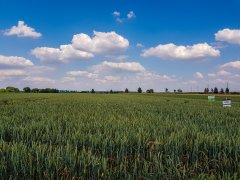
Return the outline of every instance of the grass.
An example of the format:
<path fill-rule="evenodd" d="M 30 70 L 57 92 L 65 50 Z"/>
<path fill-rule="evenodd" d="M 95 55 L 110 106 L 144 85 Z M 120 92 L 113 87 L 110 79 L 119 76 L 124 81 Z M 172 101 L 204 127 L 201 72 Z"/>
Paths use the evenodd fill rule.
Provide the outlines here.
<path fill-rule="evenodd" d="M 223 108 L 221 102 L 224 96 L 217 96 L 213 107 L 207 101 L 207 96 L 201 95 L 137 94 L 0 94 L 0 177 L 4 179 L 16 178 L 39 179 L 123 179 L 186 179 L 191 178 L 208 179 L 240 179 L 240 126 L 239 122 L 240 104 L 239 96 L 232 96 L 233 108 Z"/>

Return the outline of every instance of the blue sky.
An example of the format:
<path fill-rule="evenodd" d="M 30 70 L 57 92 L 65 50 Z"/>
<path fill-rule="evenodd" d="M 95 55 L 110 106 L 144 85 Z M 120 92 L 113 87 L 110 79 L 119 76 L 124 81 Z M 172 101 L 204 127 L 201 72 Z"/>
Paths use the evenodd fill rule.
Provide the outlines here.
<path fill-rule="evenodd" d="M 140 86 L 145 90 L 153 87 L 157 91 L 162 91 L 166 88 L 172 91 L 179 88 L 185 91 L 192 91 L 203 90 L 206 86 L 224 88 L 229 81 L 230 90 L 239 91 L 240 69 L 240 0 L 234 0 L 203 0 L 199 1 L 187 0 L 172 0 L 168 1 L 152 0 L 109 0 L 105 1 L 89 0 L 36 1 L 26 0 L 19 1 L 15 0 L 0 1 L 0 89 L 10 85 L 22 88 L 27 85 L 33 88 L 53 87 L 59 89 L 88 90 L 93 88 L 97 90 L 123 90 L 127 88 L 134 91 Z"/>

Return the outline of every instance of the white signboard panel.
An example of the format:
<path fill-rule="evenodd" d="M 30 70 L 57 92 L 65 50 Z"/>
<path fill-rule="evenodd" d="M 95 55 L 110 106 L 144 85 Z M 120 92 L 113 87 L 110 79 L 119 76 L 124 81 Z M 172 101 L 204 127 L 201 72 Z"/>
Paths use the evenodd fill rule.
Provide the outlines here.
<path fill-rule="evenodd" d="M 231 107 L 231 100 L 229 99 L 224 100 L 222 101 L 223 105 L 223 107 Z"/>

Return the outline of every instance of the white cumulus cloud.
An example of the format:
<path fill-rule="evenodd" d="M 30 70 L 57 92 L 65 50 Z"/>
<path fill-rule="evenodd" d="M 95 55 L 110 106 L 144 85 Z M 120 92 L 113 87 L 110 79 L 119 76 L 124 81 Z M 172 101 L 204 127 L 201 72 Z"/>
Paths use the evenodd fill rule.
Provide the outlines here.
<path fill-rule="evenodd" d="M 72 45 L 61 45 L 60 48 L 42 47 L 38 47 L 32 50 L 32 54 L 36 57 L 43 61 L 57 61 L 68 62 L 69 60 L 76 59 L 87 59 L 92 58 L 95 56 L 91 53 L 90 53 L 83 51 L 77 50 L 72 47 Z"/>
<path fill-rule="evenodd" d="M 126 39 L 114 32 L 98 32 L 94 31 L 94 37 L 92 38 L 90 37 L 86 34 L 81 33 L 81 34 L 74 35 L 72 40 L 72 44 L 64 45 L 60 45 L 60 47 L 58 48 L 46 47 L 38 47 L 32 50 L 32 54 L 36 57 L 43 61 L 47 62 L 48 61 L 52 62 L 57 61 L 67 62 L 71 60 L 79 60 L 92 58 L 97 54 L 113 54 L 111 53 L 122 51 L 127 49 L 129 45 L 129 43 L 127 39 Z"/>
<path fill-rule="evenodd" d="M 74 48 L 79 50 L 84 51 L 90 52 L 94 54 L 99 54 L 116 52 L 125 50 L 128 48 L 129 44 L 128 40 L 121 36 L 115 32 L 114 31 L 110 32 L 100 32 L 94 31 L 94 37 L 91 38 L 91 37 L 86 34 L 81 33 L 73 36 L 72 43 Z"/>
<path fill-rule="evenodd" d="M 0 55 L 0 65 L 13 66 L 20 66 L 24 67 L 29 66 L 33 66 L 33 63 L 29 60 L 25 58 L 16 56 L 6 56 Z"/>
<path fill-rule="evenodd" d="M 233 62 L 229 62 L 224 64 L 219 67 L 223 68 L 231 68 L 240 69 L 240 61 L 231 61 Z"/>
<path fill-rule="evenodd" d="M 239 44 L 240 46 L 240 29 L 225 29 L 218 31 L 215 35 L 215 39 L 218 41 L 223 41 L 227 42 L 231 44 Z"/>
<path fill-rule="evenodd" d="M 186 60 L 199 59 L 204 59 L 212 57 L 216 57 L 220 56 L 220 51 L 205 43 L 196 44 L 191 46 L 178 46 L 174 44 L 170 43 L 172 44 L 167 44 L 163 45 L 161 44 L 156 47 L 153 47 L 144 51 L 141 55 L 141 56 L 146 57 L 155 56 L 153 57 L 168 59 Z"/>
<path fill-rule="evenodd" d="M 38 32 L 36 32 L 34 28 L 28 26 L 23 22 L 25 21 L 18 21 L 18 25 L 17 26 L 13 26 L 9 29 L 7 29 L 4 33 L 4 35 L 8 36 L 12 36 L 15 35 L 19 37 L 27 37 L 38 38 L 42 36 L 42 34 Z"/>

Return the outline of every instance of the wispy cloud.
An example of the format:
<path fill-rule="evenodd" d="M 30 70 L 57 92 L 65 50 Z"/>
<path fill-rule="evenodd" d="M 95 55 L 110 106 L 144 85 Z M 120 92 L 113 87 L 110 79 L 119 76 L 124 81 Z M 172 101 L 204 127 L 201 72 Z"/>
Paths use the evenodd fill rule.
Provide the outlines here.
<path fill-rule="evenodd" d="M 127 18 L 130 19 L 136 18 L 136 16 L 134 12 L 132 11 L 131 11 L 127 14 Z"/>
<path fill-rule="evenodd" d="M 240 69 L 240 61 L 233 61 L 231 62 L 230 62 L 220 65 L 220 68 L 229 68 Z"/>
<path fill-rule="evenodd" d="M 121 23 L 122 23 L 126 20 L 130 20 L 136 18 L 136 14 L 132 11 L 129 11 L 126 15 L 125 17 L 121 17 L 121 13 L 119 11 L 115 11 L 112 13 L 115 18 L 116 22 Z"/>

